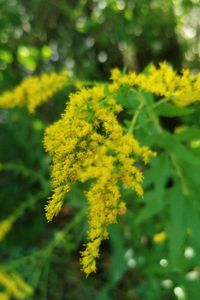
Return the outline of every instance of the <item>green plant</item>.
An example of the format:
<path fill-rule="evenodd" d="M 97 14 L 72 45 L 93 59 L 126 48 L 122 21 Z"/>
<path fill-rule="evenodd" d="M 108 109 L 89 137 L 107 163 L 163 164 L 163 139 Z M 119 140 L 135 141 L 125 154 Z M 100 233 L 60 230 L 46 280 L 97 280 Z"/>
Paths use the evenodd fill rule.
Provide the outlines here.
<path fill-rule="evenodd" d="M 107 299 L 110 293 L 114 294 L 119 281 L 123 278 L 123 287 L 126 288 L 125 280 L 131 284 L 127 276 L 136 263 L 137 277 L 134 281 L 134 300 L 141 296 L 145 299 L 161 299 L 165 296 L 172 300 L 173 294 L 171 289 L 174 284 L 176 295 L 180 290 L 191 299 L 195 299 L 200 289 L 198 280 L 189 283 L 191 272 L 199 279 L 198 258 L 199 251 L 198 230 L 200 223 L 199 200 L 199 177 L 200 131 L 198 121 L 199 113 L 200 74 L 192 75 L 186 70 L 180 76 L 167 64 L 163 63 L 157 68 L 151 65 L 140 74 L 133 72 L 126 74 L 114 69 L 111 74 L 112 82 L 88 82 L 66 77 L 66 85 L 63 89 L 79 90 L 70 94 L 66 109 L 59 120 L 58 113 L 56 122 L 49 126 L 49 116 L 59 104 L 56 100 L 51 113 L 51 106 L 46 113 L 40 107 L 34 115 L 28 115 L 22 107 L 6 113 L 13 122 L 2 122 L 8 131 L 11 124 L 19 124 L 22 116 L 25 129 L 20 134 L 15 126 L 11 131 L 20 147 L 26 150 L 28 167 L 21 164 L 20 155 L 15 153 L 15 162 L 6 161 L 0 166 L 3 172 L 12 172 L 27 179 L 24 189 L 27 193 L 29 199 L 21 204 L 17 211 L 10 214 L 12 223 L 25 214 L 27 209 L 41 210 L 37 200 L 44 199 L 50 194 L 48 170 L 49 158 L 42 150 L 41 141 L 45 129 L 45 146 L 52 157 L 52 184 L 54 193 L 46 209 L 49 220 L 60 212 L 70 217 L 70 222 L 59 219 L 53 240 L 48 239 L 43 248 L 34 250 L 30 255 L 9 266 L 14 269 L 27 261 L 32 261 L 27 271 L 34 270 L 32 276 L 27 274 L 31 286 L 37 291 L 37 281 L 43 268 L 38 266 L 44 264 L 48 279 L 49 275 L 49 262 L 53 260 L 54 252 L 61 251 L 63 258 L 73 252 L 73 247 L 78 247 L 88 231 L 89 242 L 82 258 L 83 269 L 87 275 L 96 270 L 96 259 L 99 255 L 100 242 L 108 237 L 110 232 L 111 261 L 104 269 L 109 268 L 109 278 L 96 299 Z M 0 96 L 0 107 L 14 107 L 11 98 L 15 99 L 15 92 L 10 91 L 8 103 L 7 93 Z M 27 107 L 34 102 L 34 92 L 23 99 L 22 104 Z M 86 212 L 85 195 L 89 204 L 89 229 L 84 225 Z M 41 299 L 46 299 L 49 292 L 46 285 L 39 292 Z M 151 159 L 150 165 L 144 169 L 141 159 L 146 163 L 151 156 L 155 156 L 155 151 L 158 155 Z M 25 140 L 30 137 L 36 153 L 30 147 Z M 109 225 L 116 222 L 117 214 L 121 214 L 119 225 Z M 76 212 L 76 217 L 71 216 L 70 209 Z M 27 192 L 30 186 L 34 194 Z M 45 86 L 41 86 L 41 92 L 45 90 Z M 4 221 L 2 228 L 6 234 Z M 104 261 L 104 251 L 102 251 L 102 261 Z M 38 227 L 38 234 L 43 227 Z M 35 108 L 41 103 L 37 101 Z M 22 90 L 26 84 L 21 84 Z M 45 105 L 51 105 L 51 101 Z"/>

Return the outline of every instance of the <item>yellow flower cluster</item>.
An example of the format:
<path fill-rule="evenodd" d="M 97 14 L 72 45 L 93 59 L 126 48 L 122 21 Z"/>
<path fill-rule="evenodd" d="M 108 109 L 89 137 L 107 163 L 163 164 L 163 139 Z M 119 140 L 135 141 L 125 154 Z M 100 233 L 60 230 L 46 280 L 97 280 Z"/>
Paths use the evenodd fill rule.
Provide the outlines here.
<path fill-rule="evenodd" d="M 4 287 L 5 291 L 1 293 L 0 294 L 1 299 L 9 300 L 10 299 L 25 299 L 33 293 L 33 289 L 24 281 L 22 277 L 15 273 L 14 272 L 10 273 L 3 271 L 5 270 L 0 270 L 0 285 L 2 285 Z"/>
<path fill-rule="evenodd" d="M 0 299 L 3 300 L 10 300 L 10 295 L 6 292 L 0 292 Z"/>
<path fill-rule="evenodd" d="M 113 91 L 117 90 L 121 85 L 137 86 L 141 88 L 142 90 L 150 92 L 156 95 L 164 97 L 169 98 L 178 106 L 182 107 L 190 105 L 195 102 L 200 101 L 200 73 L 193 75 L 190 74 L 189 70 L 183 70 L 182 75 L 177 75 L 173 68 L 166 63 L 164 62 L 160 64 L 158 69 L 153 65 L 150 66 L 146 74 L 145 73 L 137 74 L 135 72 L 131 72 L 128 74 L 121 74 L 119 70 L 117 69 L 112 70 L 111 74 L 111 78 L 113 82 L 110 86 L 110 90 Z"/>
<path fill-rule="evenodd" d="M 0 241 L 2 241 L 6 235 L 11 229 L 14 221 L 15 221 L 15 217 L 13 216 L 11 216 L 5 219 L 0 222 Z"/>
<path fill-rule="evenodd" d="M 34 112 L 38 106 L 44 103 L 65 85 L 68 79 L 67 71 L 62 71 L 61 73 L 57 73 L 53 72 L 49 74 L 44 74 L 40 76 L 31 76 L 26 79 L 18 86 L 12 90 L 4 93 L 0 97 L 0 108 L 10 108 L 26 106 L 30 112 Z"/>
<path fill-rule="evenodd" d="M 124 214 L 126 210 L 126 205 L 121 199 L 121 188 L 132 188 L 139 196 L 143 196 L 143 190 L 141 185 L 143 178 L 141 170 L 137 167 L 136 162 L 141 158 L 146 164 L 150 157 L 156 155 L 146 147 L 140 146 L 137 140 L 130 134 L 124 132 L 122 127 L 117 120 L 117 115 L 122 109 L 109 92 L 101 86 L 96 86 L 89 89 L 84 88 L 71 96 L 65 112 L 59 121 L 47 128 L 44 141 L 45 147 L 52 157 L 52 184 L 54 191 L 53 195 L 46 208 L 46 214 L 49 222 L 60 211 L 65 193 L 70 190 L 70 187 L 73 182 L 90 182 L 90 188 L 86 193 L 89 209 L 89 218 L 88 243 L 85 250 L 81 253 L 81 257 L 82 270 L 88 275 L 92 272 L 96 272 L 96 260 L 99 256 L 99 249 L 102 240 L 108 237 L 108 225 L 117 222 L 117 214 Z"/>

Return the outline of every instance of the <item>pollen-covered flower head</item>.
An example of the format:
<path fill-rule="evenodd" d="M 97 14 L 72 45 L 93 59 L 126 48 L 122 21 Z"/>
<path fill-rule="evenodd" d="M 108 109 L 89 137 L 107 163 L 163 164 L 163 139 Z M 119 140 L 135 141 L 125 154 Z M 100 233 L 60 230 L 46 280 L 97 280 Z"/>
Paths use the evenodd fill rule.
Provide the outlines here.
<path fill-rule="evenodd" d="M 0 96 L 0 108 L 10 108 L 26 106 L 31 113 L 35 111 L 37 107 L 44 103 L 65 85 L 68 79 L 68 75 L 67 71 L 63 71 L 59 73 L 53 72 L 49 74 L 45 73 L 40 76 L 32 76 L 28 77 L 18 86 L 11 91 L 7 91 Z"/>
<path fill-rule="evenodd" d="M 80 254 L 82 255 L 81 262 L 83 270 L 87 275 L 96 270 L 96 260 L 99 256 L 99 248 L 102 240 L 108 237 L 107 229 L 108 225 L 116 222 L 118 214 L 122 214 L 126 209 L 125 203 L 121 200 L 121 193 L 120 186 L 124 185 L 134 190 L 139 196 L 143 195 L 143 190 L 141 185 L 143 177 L 142 173 L 136 165 L 137 158 L 141 158 L 146 163 L 149 157 L 155 154 L 146 147 L 141 147 L 136 139 L 130 134 L 124 132 L 123 128 L 117 119 L 117 114 L 123 109 L 103 86 L 96 86 L 89 89 L 82 88 L 79 92 L 71 95 L 65 112 L 61 119 L 47 129 L 46 132 L 44 142 L 46 149 L 52 156 L 52 183 L 54 192 L 46 208 L 46 214 L 49 221 L 59 212 L 63 202 L 64 194 L 70 190 L 71 183 L 76 182 L 91 182 L 89 190 L 86 193 L 89 209 L 89 218 L 88 243 L 85 250 Z"/>
<path fill-rule="evenodd" d="M 111 72 L 111 78 L 113 82 L 110 85 L 110 90 L 115 91 L 119 89 L 123 85 L 127 85 L 132 87 L 136 87 L 140 89 L 154 94 L 158 96 L 169 98 L 176 105 L 182 107 L 188 106 L 200 100 L 200 73 L 194 75 L 190 74 L 189 70 L 184 69 L 180 75 L 175 72 L 172 67 L 165 62 L 159 63 L 159 67 L 155 67 L 152 63 L 144 73 L 137 74 L 133 71 L 127 74 L 122 74 L 119 70 L 115 69 Z"/>

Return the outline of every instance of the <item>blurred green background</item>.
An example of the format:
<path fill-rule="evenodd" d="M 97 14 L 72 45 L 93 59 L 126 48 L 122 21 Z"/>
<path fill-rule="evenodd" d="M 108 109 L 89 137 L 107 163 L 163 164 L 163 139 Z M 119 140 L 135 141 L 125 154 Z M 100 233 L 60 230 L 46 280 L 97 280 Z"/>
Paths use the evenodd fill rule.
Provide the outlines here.
<path fill-rule="evenodd" d="M 183 66 L 194 69 L 198 67 L 200 49 L 199 40 L 199 0 L 150 1 L 146 0 L 114 1 L 110 0 L 90 1 L 86 0 L 78 1 L 23 0 L 0 0 L 0 39 L 1 43 L 0 54 L 0 77 L 1 89 L 8 87 L 28 74 L 66 67 L 71 71 L 84 78 L 98 79 L 108 77 L 110 69 L 116 66 L 132 68 L 142 70 L 150 61 L 157 62 L 163 60 L 169 61 L 178 71 Z"/>
<path fill-rule="evenodd" d="M 200 254 L 194 251 L 192 242 L 184 244 L 183 255 L 176 253 L 172 260 L 180 258 L 172 268 L 168 267 L 166 240 L 159 242 L 152 241 L 155 233 L 163 231 L 163 223 L 171 217 L 176 229 L 174 238 L 182 237 L 176 215 L 163 208 L 155 207 L 144 210 L 140 217 L 136 218 L 144 204 L 151 198 L 151 193 L 143 201 L 139 200 L 132 203 L 132 195 L 126 195 L 130 208 L 126 216 L 122 216 L 118 225 L 110 226 L 110 239 L 103 243 L 98 273 L 86 279 L 80 270 L 79 261 L 79 252 L 85 239 L 86 225 L 85 201 L 81 185 L 76 185 L 71 193 L 66 196 L 66 201 L 61 213 L 52 223 L 47 224 L 44 212 L 44 206 L 51 192 L 49 169 L 50 158 L 45 154 L 42 143 L 44 129 L 49 124 L 58 119 L 65 106 L 66 94 L 73 91 L 73 87 L 67 87 L 48 103 L 38 110 L 35 115 L 29 115 L 25 109 L 0 110 L 0 221 L 13 214 L 17 214 L 17 219 L 11 231 L 1 243 L 0 248 L 1 264 L 9 270 L 14 270 L 20 273 L 35 290 L 34 294 L 25 298 L 37 300 L 82 300 L 96 299 L 100 300 L 117 299 L 128 300 L 185 299 L 184 290 L 189 295 L 187 299 L 197 300 L 200 296 L 199 266 Z M 142 71 L 150 62 L 169 61 L 178 72 L 186 66 L 194 72 L 199 71 L 200 45 L 200 6 L 198 0 L 168 0 L 164 1 L 152 0 L 99 0 L 66 1 L 62 0 L 0 0 L 0 92 L 10 89 L 28 75 L 66 68 L 70 73 L 80 79 L 89 80 L 107 80 L 110 75 L 110 68 L 117 67 L 124 69 Z M 146 182 L 147 190 L 152 184 L 157 187 L 158 198 L 163 197 L 164 188 L 170 185 L 170 168 L 165 154 L 152 163 L 151 174 L 146 174 L 151 180 Z M 189 215 L 198 234 L 200 222 L 195 214 L 199 207 L 195 201 Z M 183 214 L 180 201 L 175 201 L 177 206 L 173 209 Z M 174 198 L 179 194 L 178 190 L 173 192 Z M 197 114 L 196 125 L 200 121 Z M 187 211 L 187 203 L 184 209 Z"/>

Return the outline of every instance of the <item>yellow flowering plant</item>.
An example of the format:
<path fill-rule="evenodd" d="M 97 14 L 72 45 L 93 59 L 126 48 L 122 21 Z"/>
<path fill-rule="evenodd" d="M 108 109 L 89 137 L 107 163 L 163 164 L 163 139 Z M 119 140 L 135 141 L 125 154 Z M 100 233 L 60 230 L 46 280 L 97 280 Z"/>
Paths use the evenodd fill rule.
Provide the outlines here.
<path fill-rule="evenodd" d="M 85 82 L 69 76 L 67 72 L 47 74 L 26 79 L 16 88 L 0 96 L 0 107 L 5 110 L 11 108 L 24 106 L 31 112 L 37 114 L 37 107 L 43 104 L 57 92 L 69 84 L 74 91 L 68 95 L 65 110 L 54 124 L 43 123 L 44 137 L 43 143 L 45 150 L 51 158 L 51 185 L 52 193 L 45 207 L 47 221 L 58 218 L 70 197 L 70 193 L 80 184 L 83 196 L 87 202 L 87 212 L 82 208 L 87 217 L 88 229 L 84 231 L 87 236 L 87 242 L 81 250 L 81 267 L 86 276 L 97 270 L 96 261 L 100 255 L 100 248 L 102 241 L 108 239 L 111 225 L 122 219 L 128 208 L 128 214 L 134 203 L 136 207 L 133 211 L 134 221 L 134 228 L 142 227 L 153 218 L 167 207 L 169 214 L 165 219 L 165 223 L 159 220 L 159 227 L 151 229 L 150 235 L 144 239 L 150 240 L 157 247 L 163 247 L 168 242 L 169 259 L 172 266 L 176 266 L 178 257 L 186 239 L 190 239 L 187 232 L 193 232 L 192 239 L 196 228 L 189 215 L 185 225 L 183 219 L 187 214 L 187 210 L 194 213 L 194 219 L 198 221 L 198 214 L 195 210 L 196 203 L 193 199 L 198 196 L 199 190 L 197 183 L 199 176 L 199 142 L 200 133 L 198 122 L 193 124 L 193 117 L 199 113 L 200 90 L 200 74 L 192 74 L 187 70 L 183 70 L 182 74 L 178 74 L 166 63 L 161 63 L 158 67 L 151 65 L 142 73 L 138 74 L 133 71 L 126 73 L 116 69 L 111 70 L 111 77 L 109 81 L 99 83 Z M 0 235 L 1 241 L 12 227 L 17 218 L 23 215 L 19 213 L 16 218 L 8 217 L 0 222 Z M 34 181 L 39 181 L 45 197 L 49 193 L 49 189 L 43 181 L 49 181 L 43 177 L 38 180 L 37 175 L 28 173 Z M 25 211 L 24 205 L 21 211 Z"/>
<path fill-rule="evenodd" d="M 129 132 L 125 133 L 117 120 L 116 115 L 123 109 L 120 105 L 116 103 L 115 99 L 101 86 L 96 86 L 89 89 L 83 88 L 77 93 L 71 95 L 66 110 L 61 119 L 47 129 L 45 136 L 44 142 L 46 150 L 53 156 L 52 177 L 52 184 L 54 188 L 54 193 L 46 208 L 46 214 L 49 221 L 60 211 L 63 203 L 64 194 L 70 190 L 70 184 L 77 181 L 84 182 L 92 179 L 91 187 L 86 194 L 89 206 L 89 227 L 88 236 L 89 242 L 84 252 L 82 252 L 82 257 L 81 261 L 84 271 L 87 275 L 96 270 L 96 259 L 99 255 L 99 249 L 101 241 L 109 236 L 107 230 L 108 225 L 116 222 L 117 215 L 123 210 L 125 210 L 125 204 L 120 198 L 120 184 L 121 184 L 136 191 L 139 196 L 143 196 L 143 190 L 141 184 L 143 177 L 142 173 L 136 165 L 136 160 L 140 157 L 147 164 L 149 157 L 156 155 L 146 147 L 140 146 L 138 142 Z M 62 128 L 66 128 L 65 132 Z"/>
<path fill-rule="evenodd" d="M 14 272 L 10 273 L 0 269 L 0 283 L 3 287 L 4 285 L 4 291 L 1 296 L 1 293 L 0 295 L 2 298 L 0 299 L 12 299 L 13 296 L 16 299 L 25 299 L 33 293 L 33 289 L 26 283 L 22 277 L 15 273 Z"/>

